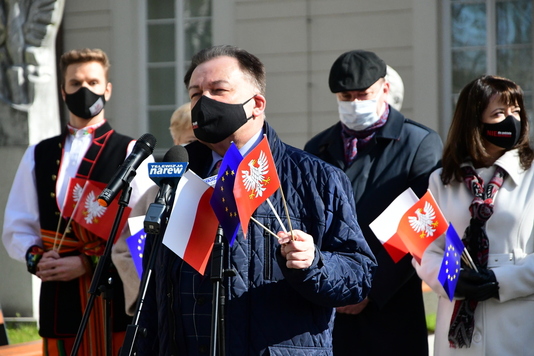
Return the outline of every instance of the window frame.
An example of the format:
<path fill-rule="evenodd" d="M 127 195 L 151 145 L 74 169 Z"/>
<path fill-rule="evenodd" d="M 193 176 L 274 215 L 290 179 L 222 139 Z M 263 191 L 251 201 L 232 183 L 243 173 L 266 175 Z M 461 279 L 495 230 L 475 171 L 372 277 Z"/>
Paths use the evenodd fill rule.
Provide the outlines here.
<path fill-rule="evenodd" d="M 508 1 L 506 0 L 482 0 L 463 1 L 445 0 L 441 2 L 442 26 L 441 30 L 442 54 L 442 76 L 441 74 L 442 83 L 441 87 L 443 95 L 442 108 L 442 118 L 440 126 L 440 130 L 447 135 L 452 119 L 454 113 L 454 109 L 459 93 L 453 93 L 453 88 L 452 55 L 453 51 L 452 42 L 452 24 L 451 5 L 456 2 L 459 3 L 472 4 L 483 3 L 486 8 L 486 74 L 491 75 L 497 75 L 497 52 L 499 48 L 497 44 L 497 30 L 496 13 L 497 3 Z M 529 117 L 532 122 L 533 107 L 526 107 L 529 112 Z M 532 50 L 534 53 L 534 34 L 531 43 Z M 525 91 L 526 96 L 534 96 L 531 92 Z M 531 130 L 531 136 L 534 134 L 533 130 Z M 532 66 L 534 67 L 534 56 Z M 533 24 L 534 22 L 534 13 L 533 15 Z"/>

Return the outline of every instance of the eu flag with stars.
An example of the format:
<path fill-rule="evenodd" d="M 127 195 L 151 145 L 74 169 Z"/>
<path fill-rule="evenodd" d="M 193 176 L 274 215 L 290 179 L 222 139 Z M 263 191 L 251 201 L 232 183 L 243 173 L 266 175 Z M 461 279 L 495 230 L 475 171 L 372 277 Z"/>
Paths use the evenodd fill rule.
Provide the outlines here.
<path fill-rule="evenodd" d="M 444 288 L 450 300 L 452 301 L 460 272 L 461 264 L 461 256 L 464 249 L 464 245 L 452 224 L 450 224 L 446 232 L 445 241 L 445 246 L 443 259 L 440 270 L 438 275 L 438 279 Z"/>
<path fill-rule="evenodd" d="M 237 169 L 243 158 L 236 146 L 232 143 L 223 158 L 219 171 L 213 194 L 211 198 L 210 203 L 222 229 L 229 242 L 231 247 L 235 240 L 240 223 L 236 202 L 233 191 Z"/>
<path fill-rule="evenodd" d="M 126 239 L 127 244 L 129 248 L 131 255 L 133 261 L 137 272 L 140 279 L 142 279 L 143 269 L 142 262 L 146 238 L 146 234 L 143 228 L 139 231 Z"/>

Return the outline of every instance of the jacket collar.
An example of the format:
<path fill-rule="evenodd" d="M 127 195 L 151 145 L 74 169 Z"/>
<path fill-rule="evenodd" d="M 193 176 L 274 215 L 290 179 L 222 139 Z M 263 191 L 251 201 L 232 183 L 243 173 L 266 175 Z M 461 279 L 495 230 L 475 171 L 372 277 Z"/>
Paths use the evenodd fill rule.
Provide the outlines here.
<path fill-rule="evenodd" d="M 190 160 L 189 165 L 189 169 L 190 169 L 202 178 L 206 178 L 209 174 L 210 168 L 213 164 L 213 158 L 211 149 L 207 146 L 198 141 L 187 144 L 186 149 L 188 152 Z M 275 131 L 266 121 L 263 127 L 263 131 L 267 137 L 275 163 L 279 161 L 283 154 L 285 149 Z"/>
<path fill-rule="evenodd" d="M 519 158 L 519 153 L 517 149 L 513 150 L 506 151 L 506 152 L 493 164 L 499 166 L 504 169 L 512 180 L 517 185 L 521 184 L 525 173 L 525 171 L 521 166 Z"/>
<path fill-rule="evenodd" d="M 504 169 L 507 174 L 516 185 L 520 185 L 524 177 L 525 171 L 521 166 L 519 158 L 519 153 L 517 149 L 507 151 L 493 163 L 494 166 L 498 166 Z M 472 165 L 470 160 L 461 164 L 462 167 L 468 165 Z"/>
<path fill-rule="evenodd" d="M 399 140 L 401 135 L 402 129 L 404 122 L 404 118 L 402 114 L 390 106 L 390 113 L 388 119 L 386 123 L 381 130 L 378 130 L 375 135 L 376 139 Z"/>

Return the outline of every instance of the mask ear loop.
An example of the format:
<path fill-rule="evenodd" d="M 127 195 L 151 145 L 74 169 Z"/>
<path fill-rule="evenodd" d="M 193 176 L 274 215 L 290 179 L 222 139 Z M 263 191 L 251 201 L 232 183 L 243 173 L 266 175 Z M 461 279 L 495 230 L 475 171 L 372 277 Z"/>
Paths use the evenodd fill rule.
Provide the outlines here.
<path fill-rule="evenodd" d="M 246 105 L 247 103 L 257 96 L 257 94 L 254 94 L 254 95 L 243 103 L 242 102 L 242 106 Z M 253 113 L 249 118 L 248 116 L 246 120 L 249 121 L 249 120 L 254 118 L 254 117 Z M 244 108 L 243 109 L 244 111 Z"/>

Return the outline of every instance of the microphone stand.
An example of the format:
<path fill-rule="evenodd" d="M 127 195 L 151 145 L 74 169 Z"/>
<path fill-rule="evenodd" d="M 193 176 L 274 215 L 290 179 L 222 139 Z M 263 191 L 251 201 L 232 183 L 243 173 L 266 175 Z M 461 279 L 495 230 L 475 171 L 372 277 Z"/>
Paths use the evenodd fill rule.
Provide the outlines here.
<path fill-rule="evenodd" d="M 226 245 L 223 239 L 223 228 L 219 225 L 216 235 L 211 257 L 211 274 L 210 278 L 213 284 L 212 318 L 211 323 L 210 356 L 225 356 L 225 307 L 226 301 L 225 288 L 222 282 L 225 276 L 233 277 L 237 272 L 233 269 L 224 269 L 223 265 Z"/>
<path fill-rule="evenodd" d="M 135 355 L 135 344 L 139 335 L 146 337 L 146 328 L 140 328 L 138 324 L 144 303 L 145 298 L 156 262 L 158 252 L 162 242 L 174 200 L 174 191 L 165 204 L 152 203 L 147 212 L 145 220 L 145 231 L 147 234 L 147 241 L 150 234 L 154 239 L 147 266 L 143 273 L 139 291 L 139 296 L 136 305 L 136 311 L 132 320 L 132 324 L 127 326 L 125 338 L 118 356 L 126 356 Z"/>
<path fill-rule="evenodd" d="M 104 325 L 106 340 L 106 356 L 112 356 L 112 341 L 111 306 L 113 281 L 109 274 L 109 270 L 111 266 L 111 252 L 115 237 L 117 233 L 125 208 L 129 203 L 131 192 L 131 188 L 128 184 L 123 190 L 118 202 L 119 206 L 111 231 L 109 235 L 103 255 L 100 258 L 93 276 L 89 292 L 90 296 L 79 327 L 73 347 L 71 352 L 71 356 L 76 356 L 78 352 L 82 338 L 84 332 L 94 305 L 95 297 L 103 293 L 105 301 L 105 327 Z"/>

